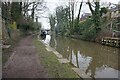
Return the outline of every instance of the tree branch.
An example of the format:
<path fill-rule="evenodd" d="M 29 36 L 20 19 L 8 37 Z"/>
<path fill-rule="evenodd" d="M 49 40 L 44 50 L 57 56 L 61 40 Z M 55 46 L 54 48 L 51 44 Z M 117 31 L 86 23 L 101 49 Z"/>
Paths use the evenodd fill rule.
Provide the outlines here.
<path fill-rule="evenodd" d="M 82 1 L 80 5 L 79 10 L 79 11 L 77 19 L 79 21 L 81 9 L 82 8 L 83 0 Z"/>
<path fill-rule="evenodd" d="M 92 6 L 89 0 L 88 1 L 87 3 L 89 7 L 92 14 L 94 14 L 94 9 L 93 11 Z"/>

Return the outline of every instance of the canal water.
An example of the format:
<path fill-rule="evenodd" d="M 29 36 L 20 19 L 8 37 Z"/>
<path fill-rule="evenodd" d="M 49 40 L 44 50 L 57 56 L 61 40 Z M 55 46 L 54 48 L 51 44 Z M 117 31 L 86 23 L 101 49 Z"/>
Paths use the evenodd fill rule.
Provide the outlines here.
<path fill-rule="evenodd" d="M 66 37 L 63 37 L 59 36 L 55 37 L 48 35 L 46 35 L 46 38 L 42 41 L 47 44 L 53 48 L 61 54 L 62 54 L 63 57 L 68 59 L 73 66 L 78 68 L 83 71 L 87 74 L 91 76 L 91 77 L 98 78 L 118 78 L 119 74 L 118 76 L 119 71 L 118 64 L 118 59 L 119 55 L 118 52 L 118 48 L 115 48 L 106 46 L 96 43 L 84 41 L 70 38 Z"/>

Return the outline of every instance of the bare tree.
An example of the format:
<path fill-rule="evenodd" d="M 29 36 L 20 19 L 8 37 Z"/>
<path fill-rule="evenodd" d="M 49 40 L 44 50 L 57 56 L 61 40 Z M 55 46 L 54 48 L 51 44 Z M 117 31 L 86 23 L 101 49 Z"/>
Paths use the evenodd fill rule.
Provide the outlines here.
<path fill-rule="evenodd" d="M 37 0 L 39 1 L 28 2 L 30 1 L 23 2 L 24 4 L 22 8 L 23 8 L 24 17 L 26 14 L 28 17 L 28 11 L 31 11 L 31 16 L 34 21 L 35 13 L 42 12 L 44 12 L 47 8 L 45 3 L 44 0 Z"/>

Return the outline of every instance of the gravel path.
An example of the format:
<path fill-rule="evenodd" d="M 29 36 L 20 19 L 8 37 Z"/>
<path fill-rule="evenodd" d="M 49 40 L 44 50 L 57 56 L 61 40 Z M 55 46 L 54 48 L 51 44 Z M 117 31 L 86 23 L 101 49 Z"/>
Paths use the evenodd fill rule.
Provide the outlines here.
<path fill-rule="evenodd" d="M 37 53 L 36 54 L 36 49 L 34 45 L 33 44 L 32 40 L 32 36 L 28 36 L 24 38 L 19 42 L 18 46 L 14 49 L 14 50 L 11 56 L 3 68 L 3 78 L 47 78 L 47 74 L 44 69 L 43 66 L 42 66 Z"/>

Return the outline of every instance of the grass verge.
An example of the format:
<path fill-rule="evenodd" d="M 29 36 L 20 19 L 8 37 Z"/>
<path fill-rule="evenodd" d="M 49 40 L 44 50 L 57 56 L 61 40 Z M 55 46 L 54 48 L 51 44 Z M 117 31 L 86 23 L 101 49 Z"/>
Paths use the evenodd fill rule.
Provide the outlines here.
<path fill-rule="evenodd" d="M 45 45 L 41 42 L 36 39 L 34 39 L 34 43 L 36 47 L 37 51 L 39 55 L 39 57 L 41 61 L 41 62 L 48 74 L 48 77 L 53 78 L 79 78 L 79 76 L 70 68 L 72 67 L 69 63 L 67 64 L 62 64 L 58 62 L 60 61 L 58 61 L 56 56 L 55 56 L 53 52 L 49 52 L 45 49 Z"/>

